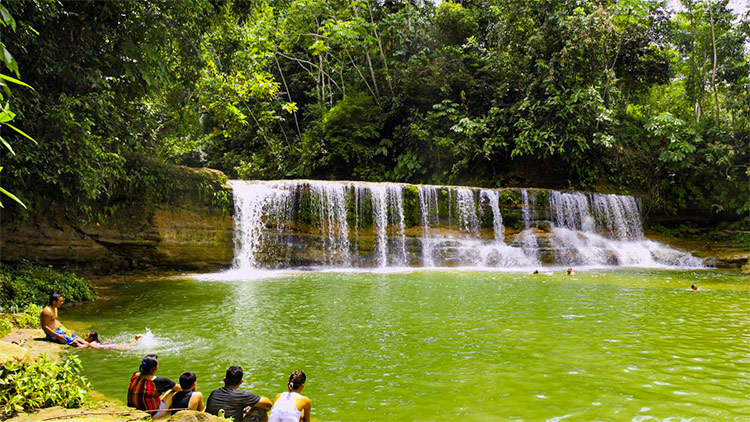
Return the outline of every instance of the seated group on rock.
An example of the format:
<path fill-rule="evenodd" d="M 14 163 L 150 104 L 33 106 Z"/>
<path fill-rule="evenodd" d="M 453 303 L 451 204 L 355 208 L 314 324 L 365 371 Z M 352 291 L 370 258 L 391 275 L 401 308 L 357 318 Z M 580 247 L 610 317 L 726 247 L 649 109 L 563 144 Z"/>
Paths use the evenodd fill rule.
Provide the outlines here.
<path fill-rule="evenodd" d="M 254 422 L 258 421 L 281 422 L 310 422 L 311 400 L 300 394 L 305 386 L 306 376 L 303 371 L 297 370 L 290 375 L 287 386 L 288 391 L 277 395 L 274 403 L 269 399 L 238 389 L 243 382 L 243 369 L 239 366 L 231 366 L 227 369 L 224 381 L 224 386 L 212 391 L 204 405 L 203 394 L 197 391 L 197 377 L 192 371 L 181 374 L 178 385 L 166 378 L 155 376 L 159 366 L 157 356 L 149 354 L 144 357 L 138 371 L 132 375 L 128 389 L 127 405 L 147 412 L 155 419 L 171 413 L 176 413 L 182 410 L 193 410 L 230 418 L 237 422 Z"/>

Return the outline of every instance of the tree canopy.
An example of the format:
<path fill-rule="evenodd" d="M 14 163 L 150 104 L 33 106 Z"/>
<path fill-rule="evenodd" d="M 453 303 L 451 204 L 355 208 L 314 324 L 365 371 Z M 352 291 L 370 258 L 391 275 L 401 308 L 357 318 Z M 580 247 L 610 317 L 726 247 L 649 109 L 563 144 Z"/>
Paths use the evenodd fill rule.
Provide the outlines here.
<path fill-rule="evenodd" d="M 3 182 L 30 203 L 49 197 L 76 205 L 83 212 L 144 196 L 157 196 L 163 181 L 152 169 L 154 162 L 214 167 L 238 178 L 304 178 L 572 188 L 644 194 L 658 212 L 691 212 L 735 218 L 750 214 L 750 181 L 750 16 L 735 16 L 725 0 L 683 0 L 679 12 L 658 0 L 569 0 L 361 1 L 268 0 L 227 2 L 192 0 L 178 2 L 11 0 L 5 4 L 19 26 L 2 41 L 16 56 L 23 79 L 36 89 L 13 97 L 13 106 L 27 131 L 40 145 L 18 143 L 17 155 L 2 157 L 9 170 Z"/>

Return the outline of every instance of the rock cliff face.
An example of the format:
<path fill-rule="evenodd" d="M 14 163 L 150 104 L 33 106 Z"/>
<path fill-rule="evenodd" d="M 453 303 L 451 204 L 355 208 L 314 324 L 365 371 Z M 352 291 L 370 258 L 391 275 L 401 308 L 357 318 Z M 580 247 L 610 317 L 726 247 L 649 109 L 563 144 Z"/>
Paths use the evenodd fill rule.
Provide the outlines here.
<path fill-rule="evenodd" d="M 174 269 L 206 270 L 229 265 L 233 255 L 231 207 L 219 206 L 212 199 L 217 192 L 231 199 L 231 190 L 221 182 L 227 178 L 221 173 L 213 170 L 180 168 L 188 178 L 204 182 L 189 186 L 175 195 L 172 203 L 155 205 L 135 204 L 121 208 L 112 215 L 96 222 L 81 222 L 81 218 L 68 216 L 63 213 L 38 215 L 25 222 L 4 222 L 0 230 L 0 258 L 4 261 L 28 260 L 35 263 L 65 266 L 77 266 L 92 270 L 109 271 L 155 267 L 162 267 Z M 212 185 L 209 196 L 204 187 Z"/>

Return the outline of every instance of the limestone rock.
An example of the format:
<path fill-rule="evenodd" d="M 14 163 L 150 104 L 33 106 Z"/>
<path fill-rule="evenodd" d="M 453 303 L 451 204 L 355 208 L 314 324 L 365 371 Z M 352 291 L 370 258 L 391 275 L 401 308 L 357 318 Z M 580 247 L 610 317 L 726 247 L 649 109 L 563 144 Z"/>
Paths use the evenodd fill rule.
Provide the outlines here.
<path fill-rule="evenodd" d="M 27 361 L 32 361 L 42 354 L 46 354 L 54 360 L 58 360 L 63 352 L 68 346 L 51 342 L 45 340 L 44 332 L 40 329 L 14 329 L 12 332 L 0 340 L 0 347 L 7 347 L 12 348 L 12 346 L 20 347 L 26 351 L 27 357 Z"/>
<path fill-rule="evenodd" d="M 186 411 L 181 411 L 171 417 L 167 422 L 226 422 L 226 419 L 215 416 L 204 412 L 200 412 L 188 410 L 184 410 Z"/>
<path fill-rule="evenodd" d="M 18 345 L 8 342 L 4 341 L 0 341 L 0 366 L 1 366 L 10 361 L 17 362 L 17 363 L 26 362 L 29 360 L 29 355 L 28 351 L 24 348 Z"/>

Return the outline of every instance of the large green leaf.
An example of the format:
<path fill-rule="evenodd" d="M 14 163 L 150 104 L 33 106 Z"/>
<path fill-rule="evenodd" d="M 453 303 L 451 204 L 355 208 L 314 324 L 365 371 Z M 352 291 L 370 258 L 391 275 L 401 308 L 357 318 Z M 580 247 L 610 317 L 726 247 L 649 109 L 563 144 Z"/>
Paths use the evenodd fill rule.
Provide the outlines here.
<path fill-rule="evenodd" d="M 8 123 L 5 124 L 5 125 L 11 128 L 20 134 L 33 142 L 35 143 L 33 144 L 37 144 L 37 141 L 21 130 Z"/>
<path fill-rule="evenodd" d="M 19 72 L 18 65 L 12 54 L 10 52 L 1 41 L 0 44 L 0 48 L 2 51 L 2 58 L 7 68 L 18 76 L 20 75 Z"/>
<path fill-rule="evenodd" d="M 1 143 L 9 150 L 11 154 L 15 156 L 15 152 L 13 150 L 11 146 L 4 138 L 0 137 L 0 143 Z M 1 170 L 1 166 L 0 168 Z"/>
<path fill-rule="evenodd" d="M 14 19 L 6 8 L 1 4 L 0 5 L 0 17 L 2 21 L 3 26 L 10 26 L 13 31 L 17 30 L 16 29 L 16 23 Z"/>
<path fill-rule="evenodd" d="M 22 207 L 27 208 L 25 204 L 18 198 L 14 195 L 1 187 L 0 188 L 0 193 L 2 193 L 6 195 L 15 201 L 22 206 Z M 1 200 L 0 203 L 0 207 L 4 208 L 4 207 Z"/>
<path fill-rule="evenodd" d="M 33 87 L 19 80 L 3 74 L 0 74 L 0 79 L 3 79 L 13 83 L 21 85 L 29 88 L 33 90 Z"/>

